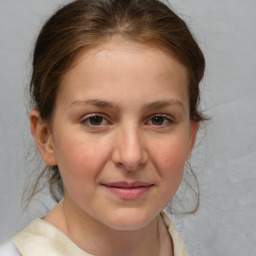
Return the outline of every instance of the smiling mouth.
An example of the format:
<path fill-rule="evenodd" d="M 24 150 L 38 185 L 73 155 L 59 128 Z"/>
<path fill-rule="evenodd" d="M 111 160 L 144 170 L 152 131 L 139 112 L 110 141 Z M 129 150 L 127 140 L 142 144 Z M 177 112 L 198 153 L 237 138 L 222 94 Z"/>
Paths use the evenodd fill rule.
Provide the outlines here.
<path fill-rule="evenodd" d="M 141 182 L 134 182 L 130 183 L 126 182 L 116 182 L 114 183 L 107 183 L 101 184 L 109 191 L 113 194 L 121 199 L 126 200 L 134 200 L 139 198 L 143 195 L 147 193 L 154 185 L 149 183 Z"/>

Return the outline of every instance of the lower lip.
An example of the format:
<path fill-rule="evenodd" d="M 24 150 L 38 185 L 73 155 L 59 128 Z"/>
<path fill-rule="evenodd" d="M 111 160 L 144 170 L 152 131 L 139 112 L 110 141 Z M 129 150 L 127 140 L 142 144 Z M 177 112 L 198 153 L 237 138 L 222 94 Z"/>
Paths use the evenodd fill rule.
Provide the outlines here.
<path fill-rule="evenodd" d="M 107 186 L 105 187 L 115 195 L 121 199 L 128 200 L 134 200 L 139 198 L 144 194 L 149 191 L 152 186 L 147 186 L 139 187 L 129 188 L 111 187 Z"/>

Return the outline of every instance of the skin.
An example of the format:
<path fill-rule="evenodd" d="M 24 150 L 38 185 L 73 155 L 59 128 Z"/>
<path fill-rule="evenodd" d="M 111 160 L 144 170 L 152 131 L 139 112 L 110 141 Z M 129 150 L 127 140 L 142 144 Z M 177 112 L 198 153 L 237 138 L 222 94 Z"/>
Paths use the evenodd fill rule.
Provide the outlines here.
<path fill-rule="evenodd" d="M 181 181 L 185 162 L 189 159 L 198 128 L 198 123 L 192 122 L 189 117 L 188 82 L 188 73 L 185 67 L 175 59 L 172 54 L 168 54 L 160 49 L 115 37 L 96 48 L 81 52 L 74 64 L 62 77 L 51 125 L 43 122 L 37 109 L 30 112 L 31 130 L 42 158 L 48 165 L 58 165 L 63 179 L 65 188 L 64 199 L 44 219 L 61 230 L 75 243 L 86 252 L 96 255 L 172 255 L 172 245 L 167 231 L 158 214 L 175 194 Z M 145 192 L 133 199 L 122 198 L 114 193 L 106 184 L 120 182 L 140 182 L 150 184 Z M 95 114 L 97 123 L 93 123 Z"/>

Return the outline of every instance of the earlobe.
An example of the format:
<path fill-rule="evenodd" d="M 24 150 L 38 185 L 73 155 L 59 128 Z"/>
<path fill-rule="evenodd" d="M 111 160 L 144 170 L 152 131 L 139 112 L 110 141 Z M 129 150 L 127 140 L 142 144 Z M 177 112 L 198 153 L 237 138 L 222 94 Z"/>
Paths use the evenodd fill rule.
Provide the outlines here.
<path fill-rule="evenodd" d="M 34 138 L 35 141 L 39 152 L 42 158 L 47 164 L 52 166 L 57 164 L 56 161 L 53 142 L 53 136 L 49 128 L 49 125 L 45 122 L 41 120 L 39 111 L 34 109 L 30 112 L 29 116 L 30 122 L 31 133 Z"/>
<path fill-rule="evenodd" d="M 189 146 L 187 154 L 187 158 L 186 161 L 188 161 L 191 155 L 191 153 L 195 143 L 196 137 L 199 127 L 200 123 L 198 122 L 191 122 L 191 128 L 190 133 Z"/>

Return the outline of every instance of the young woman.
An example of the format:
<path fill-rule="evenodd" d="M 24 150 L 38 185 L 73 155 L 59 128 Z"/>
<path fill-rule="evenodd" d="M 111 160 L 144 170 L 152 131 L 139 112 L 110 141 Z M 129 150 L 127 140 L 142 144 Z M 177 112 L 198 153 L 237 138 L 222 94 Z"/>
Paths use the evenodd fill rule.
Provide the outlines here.
<path fill-rule="evenodd" d="M 199 126 L 204 116 L 198 111 L 199 97 L 199 84 L 204 72 L 204 56 L 183 20 L 159 0 L 77 0 L 59 9 L 44 25 L 37 39 L 34 51 L 33 70 L 30 86 L 32 105 L 30 116 L 31 131 L 41 156 L 47 165 L 43 172 L 48 174 L 51 194 L 56 198 L 61 194 L 62 198 L 55 208 L 44 217 L 31 222 L 29 226 L 12 238 L 12 242 L 8 246 L 23 256 L 60 255 L 130 256 L 134 255 L 157 256 L 170 255 L 181 256 L 188 255 L 184 244 L 168 217 L 162 210 L 168 204 L 179 187 L 183 174 L 184 164 L 189 160 Z"/>

